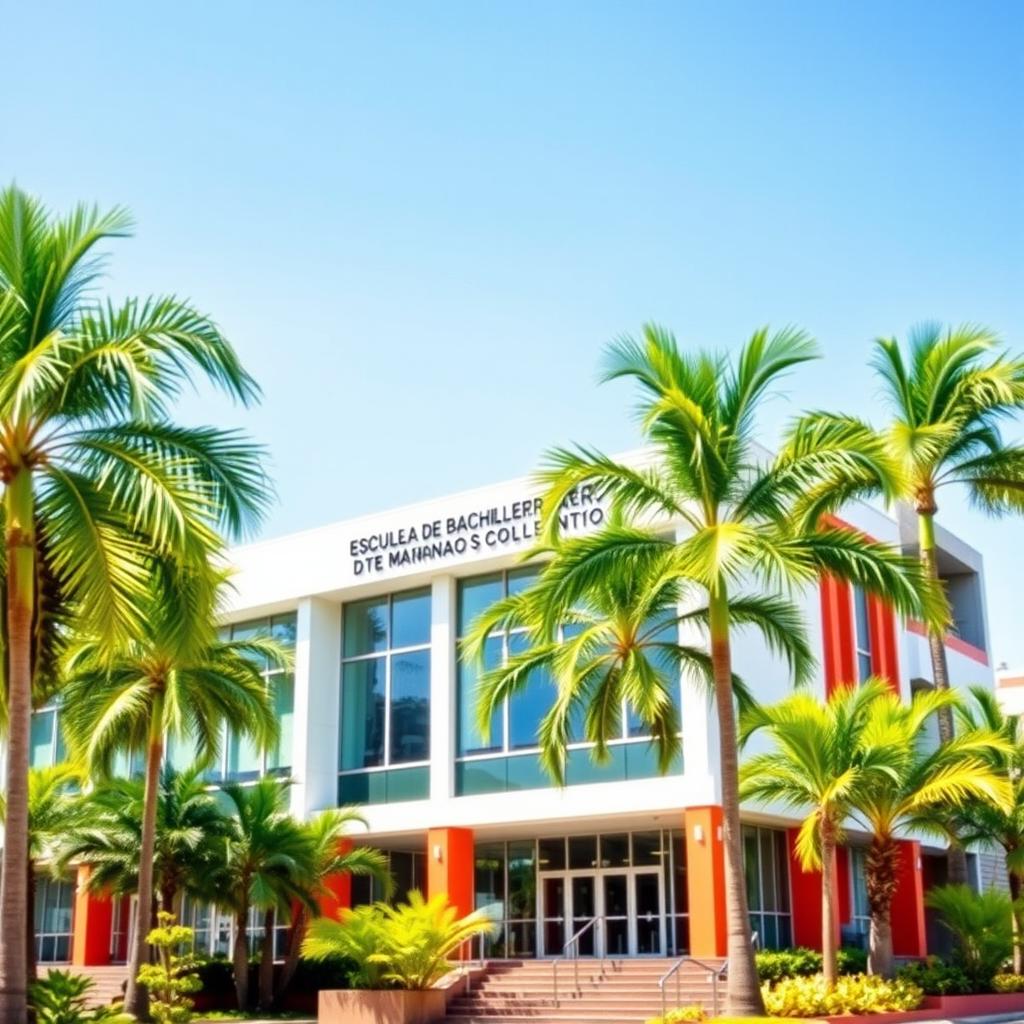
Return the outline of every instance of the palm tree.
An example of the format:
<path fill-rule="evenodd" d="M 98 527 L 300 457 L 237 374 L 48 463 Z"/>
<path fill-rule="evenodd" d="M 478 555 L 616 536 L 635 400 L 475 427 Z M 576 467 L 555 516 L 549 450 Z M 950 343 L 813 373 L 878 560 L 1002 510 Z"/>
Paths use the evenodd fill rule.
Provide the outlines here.
<path fill-rule="evenodd" d="M 803 871 L 821 870 L 823 975 L 827 985 L 833 986 L 838 975 L 836 938 L 839 930 L 836 896 L 836 851 L 845 839 L 844 825 L 854 806 L 858 793 L 875 778 L 883 782 L 889 778 L 888 749 L 864 746 L 863 737 L 873 703 L 888 691 L 887 683 L 872 679 L 859 686 L 839 686 L 823 704 L 810 694 L 797 694 L 770 706 L 751 705 L 741 715 L 741 737 L 744 744 L 756 731 L 766 731 L 774 749 L 749 758 L 741 768 L 740 799 L 782 806 L 803 816 L 796 844 L 796 853 Z"/>
<path fill-rule="evenodd" d="M 1000 736 L 1004 744 L 991 747 L 986 756 L 994 772 L 1009 783 L 1012 801 L 1005 808 L 989 801 L 969 801 L 953 809 L 943 808 L 935 814 L 934 826 L 951 833 L 966 847 L 974 843 L 995 843 L 1003 848 L 1013 915 L 1014 947 L 1014 974 L 1024 973 L 1024 909 L 1021 898 L 1024 893 L 1024 724 L 1019 716 L 1005 714 L 992 691 L 983 687 L 971 687 L 972 703 L 959 705 L 955 709 L 960 728 L 967 731 L 986 730 Z"/>
<path fill-rule="evenodd" d="M 799 330 L 757 331 L 734 361 L 708 353 L 684 354 L 670 333 L 647 325 L 641 342 L 625 339 L 611 347 L 606 379 L 631 378 L 641 386 L 642 430 L 658 460 L 650 468 L 635 468 L 588 449 L 556 450 L 540 479 L 546 490 L 542 508 L 545 544 L 555 557 L 540 578 L 548 594 L 544 616 L 548 641 L 577 604 L 588 604 L 594 591 L 611 580 L 622 581 L 664 560 L 668 572 L 706 594 L 710 664 L 719 729 L 729 964 L 729 1013 L 755 1016 L 764 1010 L 751 947 L 741 845 L 731 635 L 735 628 L 754 628 L 785 654 L 789 624 L 801 617 L 782 592 L 783 585 L 814 585 L 821 573 L 831 573 L 889 601 L 898 611 L 932 618 L 944 612 L 916 562 L 850 531 L 824 526 L 798 510 L 806 493 L 824 478 L 846 472 L 845 498 L 862 488 L 886 487 L 891 469 L 873 432 L 854 421 L 798 424 L 780 456 L 769 461 L 755 445 L 755 410 L 785 372 L 815 356 L 814 344 Z M 597 535 L 565 545 L 560 536 L 559 513 L 564 501 L 583 485 L 612 502 L 612 523 Z M 666 538 L 651 520 L 681 521 L 691 531 L 685 539 Z M 648 699 L 637 693 L 636 710 L 657 705 L 657 693 Z M 731 618 L 736 599 L 746 606 L 741 622 Z M 752 584 L 750 595 L 739 589 Z"/>
<path fill-rule="evenodd" d="M 287 786 L 278 779 L 267 777 L 250 786 L 227 785 L 223 790 L 230 811 L 228 835 L 220 845 L 219 861 L 211 877 L 211 885 L 216 892 L 218 904 L 233 911 L 235 921 L 233 967 L 238 1009 L 248 1008 L 248 928 L 250 909 L 255 908 L 264 913 L 261 964 L 268 960 L 272 964 L 274 923 L 278 913 L 289 914 L 293 902 L 305 903 L 308 912 L 315 912 L 315 904 L 304 882 L 315 872 L 318 851 L 309 830 L 287 813 Z M 273 997 L 272 987 L 262 998 L 269 1004 Z"/>
<path fill-rule="evenodd" d="M 286 991 L 296 971 L 311 917 L 320 916 L 320 901 L 327 893 L 327 879 L 343 874 L 370 876 L 378 882 L 387 896 L 392 892 L 392 881 L 387 856 L 375 848 L 364 846 L 352 846 L 348 837 L 354 825 L 366 826 L 366 820 L 355 807 L 344 807 L 324 810 L 305 825 L 313 844 L 314 856 L 311 875 L 303 881 L 308 894 L 308 899 L 299 903 L 293 917 L 288 949 L 281 971 L 277 991 L 278 999 Z M 260 1002 L 265 1003 L 267 994 L 263 991 Z M 261 986 L 267 983 L 261 976 Z"/>
<path fill-rule="evenodd" d="M 145 751 L 145 783 L 138 877 L 139 922 L 129 954 L 129 976 L 125 1002 L 126 1011 L 142 1017 L 146 1012 L 146 990 L 135 981 L 145 955 L 148 918 L 153 901 L 153 883 L 160 777 L 167 738 L 195 744 L 198 762 L 206 764 L 218 757 L 225 726 L 250 737 L 263 749 L 277 742 L 279 727 L 263 673 L 267 661 L 283 662 L 285 655 L 271 639 L 257 637 L 244 641 L 218 641 L 214 621 L 218 589 L 224 574 L 206 567 L 185 570 L 157 561 L 143 605 L 145 615 L 134 636 L 110 654 L 99 637 L 82 639 L 69 655 L 65 688 L 66 733 L 71 749 L 95 772 L 108 777 L 119 751 Z"/>
<path fill-rule="evenodd" d="M 913 506 L 918 518 L 919 555 L 927 571 L 937 581 L 939 577 L 934 525 L 940 489 L 955 485 L 963 487 L 972 503 L 992 516 L 1024 511 L 1024 445 L 1005 443 L 998 425 L 1024 408 L 1024 359 L 998 351 L 996 335 L 984 328 L 970 325 L 947 329 L 926 323 L 914 329 L 905 349 L 894 337 L 877 340 L 874 362 L 892 418 L 883 434 L 891 456 L 899 466 L 901 484 L 897 496 Z M 927 631 L 934 685 L 940 691 L 950 688 L 945 648 L 945 623 L 934 623 Z M 945 707 L 938 718 L 941 741 L 948 742 L 954 733 L 952 709 Z M 958 881 L 965 881 L 965 859 L 959 844 L 952 844 L 951 868 Z"/>
<path fill-rule="evenodd" d="M 131 225 L 127 212 L 79 206 L 63 217 L 52 216 L 38 201 L 12 185 L 0 192 L 0 470 L 5 548 L 4 676 L 8 721 L 6 775 L 7 822 L 0 879 L 0 1018 L 8 1024 L 24 1024 L 27 1014 L 24 926 L 27 910 L 29 727 L 34 673 L 41 649 L 57 640 L 42 597 L 55 593 L 74 609 L 78 626 L 110 643 L 127 639 L 140 624 L 147 571 L 144 554 L 151 550 L 183 559 L 203 549 L 218 526 L 237 532 L 255 520 L 269 495 L 257 450 L 236 432 L 173 426 L 171 416 L 176 398 L 195 371 L 245 404 L 256 398 L 258 389 L 213 321 L 179 299 L 160 298 L 101 304 L 93 291 L 104 265 L 96 249 L 106 239 L 127 235 Z"/>
<path fill-rule="evenodd" d="M 159 908 L 177 915 L 182 895 L 201 897 L 208 895 L 208 877 L 215 861 L 215 850 L 225 831 L 224 816 L 199 767 L 180 772 L 165 764 L 161 774 L 158 793 L 152 875 Z M 142 780 L 117 778 L 100 783 L 83 801 L 84 812 L 75 827 L 69 827 L 58 846 L 60 863 L 84 863 L 90 867 L 89 889 L 123 895 L 137 892 L 144 816 L 145 789 Z"/>
<path fill-rule="evenodd" d="M 882 751 L 886 759 L 885 778 L 869 780 L 855 795 L 855 816 L 872 836 L 867 856 L 865 884 L 871 917 L 869 940 L 869 971 L 889 977 L 893 970 L 891 908 L 898 882 L 898 867 L 901 854 L 897 836 L 909 829 L 929 826 L 936 813 L 948 813 L 972 801 L 984 801 L 1006 809 L 1011 801 L 1010 785 L 990 767 L 991 748 L 1006 746 L 1001 736 L 986 729 L 967 730 L 931 750 L 927 738 L 929 723 L 942 708 L 955 707 L 959 699 L 950 690 L 919 691 L 908 705 L 891 691 L 873 700 L 860 741 L 865 750 Z"/>
<path fill-rule="evenodd" d="M 59 876 L 61 869 L 54 859 L 54 852 L 68 828 L 72 828 L 84 817 L 83 803 L 78 791 L 79 775 L 73 767 L 66 763 L 31 769 L 28 782 L 29 841 L 28 877 L 27 881 L 28 901 L 26 920 L 27 972 L 31 982 L 37 977 L 35 949 L 35 915 L 34 898 L 39 861 L 48 861 Z M 6 824 L 6 805 L 0 796 L 0 820 Z"/>

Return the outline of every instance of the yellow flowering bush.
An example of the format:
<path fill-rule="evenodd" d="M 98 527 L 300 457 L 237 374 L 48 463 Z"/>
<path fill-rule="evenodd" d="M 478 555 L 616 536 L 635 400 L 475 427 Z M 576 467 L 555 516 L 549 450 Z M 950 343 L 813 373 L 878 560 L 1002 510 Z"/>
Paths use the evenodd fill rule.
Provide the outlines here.
<path fill-rule="evenodd" d="M 996 974 L 993 979 L 993 987 L 996 992 L 1005 993 L 1013 993 L 1024 992 L 1024 975 L 1014 974 Z"/>
<path fill-rule="evenodd" d="M 694 1004 L 673 1009 L 663 1016 L 659 1016 L 648 1020 L 646 1024 L 700 1024 L 708 1019 L 708 1015 L 702 1005 Z"/>
<path fill-rule="evenodd" d="M 919 987 L 905 980 L 888 980 L 876 976 L 862 975 L 840 976 L 831 990 L 826 986 L 822 975 L 783 979 L 773 986 L 765 985 L 762 990 L 767 1012 L 772 1016 L 793 1017 L 811 1017 L 823 1015 L 883 1013 L 916 1009 L 922 1001 L 923 993 Z"/>

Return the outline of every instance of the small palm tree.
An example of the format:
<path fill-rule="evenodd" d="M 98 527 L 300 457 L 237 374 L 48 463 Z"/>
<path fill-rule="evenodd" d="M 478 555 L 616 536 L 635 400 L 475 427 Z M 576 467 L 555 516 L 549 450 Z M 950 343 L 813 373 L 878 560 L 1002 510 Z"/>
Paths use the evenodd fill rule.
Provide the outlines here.
<path fill-rule="evenodd" d="M 971 687 L 972 703 L 957 706 L 956 713 L 960 729 L 968 731 L 987 730 L 1001 737 L 1005 745 L 993 746 L 985 756 L 995 773 L 1007 782 L 1011 790 L 1011 801 L 1006 807 L 987 801 L 968 801 L 955 808 L 945 808 L 936 813 L 934 823 L 938 829 L 950 832 L 966 846 L 976 843 L 995 844 L 1003 849 L 1013 916 L 1014 950 L 1014 974 L 1024 973 L 1024 818 L 1024 723 L 1019 716 L 1005 714 L 992 691 L 983 687 Z"/>
<path fill-rule="evenodd" d="M 304 903 L 311 914 L 316 908 L 305 882 L 314 874 L 317 864 L 317 848 L 309 830 L 288 813 L 287 786 L 278 779 L 267 777 L 250 786 L 227 785 L 222 789 L 230 812 L 227 836 L 220 845 L 220 859 L 210 877 L 210 883 L 218 904 L 231 910 L 235 919 L 233 969 L 238 1009 L 248 1008 L 248 928 L 250 909 L 255 908 L 264 913 L 261 961 L 269 957 L 272 964 L 274 923 L 278 914 L 288 915 L 293 902 Z M 273 999 L 272 988 L 261 995 L 268 1005 Z"/>
<path fill-rule="evenodd" d="M 278 999 L 285 992 L 296 971 L 310 920 L 320 915 L 320 902 L 328 893 L 327 880 L 342 874 L 369 876 L 377 881 L 386 895 L 391 895 L 392 882 L 387 855 L 372 847 L 351 845 L 349 838 L 353 825 L 366 826 L 366 820 L 355 807 L 324 810 L 305 825 L 314 847 L 313 873 L 303 883 L 308 893 L 308 899 L 299 903 L 293 918 L 288 950 L 281 971 L 277 993 Z M 265 993 L 261 993 L 261 1003 L 265 1001 Z M 265 987 L 266 983 L 261 976 L 261 985 Z"/>
<path fill-rule="evenodd" d="M 215 324 L 187 303 L 171 297 L 101 304 L 94 291 L 104 263 L 96 248 L 107 239 L 125 236 L 132 226 L 126 211 L 79 207 L 58 218 L 16 186 L 0 189 L 0 471 L 4 535 L 4 656 L 2 666 L 8 722 L 6 769 L 7 822 L 0 869 L 0 1017 L 7 1024 L 24 1024 L 27 1017 L 25 927 L 27 908 L 29 733 L 34 674 L 62 634 L 53 625 L 51 604 L 74 609 L 76 625 L 110 644 L 127 639 L 143 621 L 148 551 L 183 560 L 205 552 L 211 536 L 220 526 L 236 533 L 257 520 L 269 497 L 258 451 L 236 432 L 173 426 L 171 415 L 178 395 L 196 373 L 245 404 L 257 398 L 256 386 Z"/>
<path fill-rule="evenodd" d="M 641 387 L 641 427 L 657 458 L 650 468 L 635 468 L 588 449 L 555 451 L 540 479 L 546 490 L 542 510 L 545 545 L 555 556 L 537 586 L 546 588 L 545 643 L 578 605 L 596 605 L 595 593 L 614 579 L 617 587 L 636 574 L 648 575 L 656 565 L 706 596 L 706 638 L 719 727 L 729 971 L 729 1012 L 738 1016 L 764 1013 L 751 945 L 742 856 L 731 639 L 737 628 L 759 631 L 773 648 L 788 654 L 798 679 L 807 674 L 807 665 L 793 656 L 792 636 L 802 634 L 801 615 L 783 591 L 786 586 L 815 586 L 820 573 L 831 573 L 885 599 L 901 612 L 932 618 L 945 612 L 916 562 L 850 531 L 821 526 L 816 517 L 796 514 L 806 494 L 825 478 L 834 479 L 841 468 L 864 489 L 886 487 L 892 471 L 873 432 L 854 422 L 800 423 L 777 459 L 768 459 L 755 443 L 756 410 L 786 372 L 816 355 L 814 344 L 800 330 L 758 331 L 733 361 L 709 353 L 683 354 L 670 333 L 648 325 L 640 342 L 627 339 L 611 347 L 606 379 L 631 378 Z M 566 546 L 560 535 L 559 513 L 566 498 L 583 485 L 612 502 L 612 523 L 599 534 Z M 657 730 L 664 686 L 650 673 L 644 693 L 635 692 L 634 707 Z M 667 518 L 687 525 L 689 534 L 678 541 L 645 524 Z M 746 612 L 732 617 L 735 605 L 745 605 Z M 494 704 L 491 692 L 483 692 L 482 701 Z M 845 495 L 857 492 L 850 482 Z"/>
<path fill-rule="evenodd" d="M 157 801 L 155 837 L 152 861 L 153 888 L 160 909 L 178 915 L 182 895 L 205 896 L 208 891 L 208 876 L 215 861 L 215 851 L 225 831 L 224 816 L 199 767 L 180 772 L 165 764 L 161 773 Z M 89 889 L 123 895 L 137 892 L 144 816 L 145 789 L 142 780 L 117 778 L 100 782 L 83 800 L 83 813 L 74 827 L 68 827 L 58 846 L 60 864 L 81 863 L 90 866 Z"/>
<path fill-rule="evenodd" d="M 312 922 L 309 933 L 303 944 L 303 955 L 314 961 L 343 955 L 360 966 L 352 984 L 364 988 L 395 987 L 406 990 L 424 990 L 432 987 L 452 969 L 450 958 L 475 937 L 494 933 L 496 925 L 484 911 L 475 911 L 461 918 L 443 893 L 425 900 L 419 891 L 408 893 L 407 902 L 394 906 L 384 903 L 342 910 L 340 920 L 322 918 Z"/>
<path fill-rule="evenodd" d="M 773 749 L 749 758 L 741 768 L 740 799 L 782 806 L 803 816 L 795 848 L 803 871 L 821 870 L 823 974 L 827 985 L 833 985 L 838 975 L 836 941 L 839 925 L 836 901 L 836 850 L 845 838 L 844 826 L 861 791 L 875 780 L 884 784 L 890 777 L 889 750 L 864 745 L 863 738 L 873 703 L 889 691 L 886 682 L 868 679 L 863 685 L 838 687 L 823 704 L 810 694 L 797 694 L 771 706 L 751 705 L 741 715 L 741 736 L 744 743 L 757 731 L 767 732 Z"/>
<path fill-rule="evenodd" d="M 268 659 L 282 664 L 285 655 L 272 640 L 257 637 L 244 641 L 218 641 L 214 623 L 218 589 L 224 575 L 207 567 L 189 571 L 158 561 L 145 602 L 145 616 L 135 635 L 110 654 L 100 640 L 88 637 L 77 644 L 68 659 L 68 681 L 65 686 L 66 732 L 71 750 L 94 771 L 109 777 L 118 752 L 145 751 L 145 784 L 138 878 L 139 913 L 149 915 L 153 900 L 153 879 L 159 797 L 159 782 L 167 739 L 194 743 L 200 763 L 208 763 L 218 757 L 225 725 L 252 738 L 263 749 L 277 742 L 279 727 L 263 674 Z M 135 981 L 146 953 L 147 919 L 141 917 L 129 955 L 129 976 L 125 1008 L 139 1017 L 146 1013 L 145 989 Z"/>
<path fill-rule="evenodd" d="M 898 883 L 898 867 L 901 854 L 897 836 L 909 828 L 929 826 L 936 813 L 948 812 L 974 801 L 988 802 L 1006 810 L 1011 802 L 1010 784 L 990 767 L 991 748 L 1006 746 L 1001 736 L 986 729 L 968 730 L 931 749 L 927 739 L 928 725 L 941 708 L 957 706 L 958 700 L 953 692 L 936 690 L 917 693 L 909 705 L 891 691 L 874 700 L 860 740 L 864 750 L 880 751 L 887 757 L 886 778 L 863 785 L 855 795 L 855 816 L 872 836 L 866 859 L 865 883 L 871 916 L 869 940 L 869 971 L 889 977 L 893 970 L 891 907 Z"/>
<path fill-rule="evenodd" d="M 29 830 L 28 895 L 28 912 L 26 917 L 27 969 L 29 978 L 34 981 L 37 975 L 35 948 L 35 887 L 40 862 L 47 862 L 58 876 L 63 875 L 63 866 L 57 863 L 54 854 L 67 830 L 73 828 L 85 815 L 83 802 L 78 790 L 79 774 L 70 764 L 60 764 L 53 766 L 32 769 L 29 776 L 28 795 Z M 0 821 L 6 822 L 6 803 L 0 796 Z"/>

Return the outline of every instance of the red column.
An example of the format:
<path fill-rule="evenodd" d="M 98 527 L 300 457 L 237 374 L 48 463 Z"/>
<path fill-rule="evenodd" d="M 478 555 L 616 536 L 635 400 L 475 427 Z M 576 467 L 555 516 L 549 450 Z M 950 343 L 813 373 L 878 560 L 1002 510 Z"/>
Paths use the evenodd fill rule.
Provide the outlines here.
<path fill-rule="evenodd" d="M 898 652 L 895 616 L 893 609 L 878 597 L 869 594 L 868 603 L 869 627 L 872 651 L 872 673 L 888 682 L 894 692 L 899 693 L 900 684 L 899 679 Z"/>
<path fill-rule="evenodd" d="M 848 685 L 856 681 L 857 676 L 854 655 L 852 604 L 851 586 L 829 575 L 824 575 L 820 582 L 823 638 L 823 652 L 822 663 L 825 680 L 825 692 L 828 697 L 839 685 Z"/>
<path fill-rule="evenodd" d="M 321 914 L 325 917 L 337 921 L 341 908 L 350 908 L 352 904 L 351 891 L 351 875 L 347 872 L 339 872 L 326 876 L 323 880 L 323 884 L 326 891 L 319 899 Z M 343 854 L 351 850 L 353 844 L 351 840 L 344 839 L 339 842 L 339 853 Z"/>
<path fill-rule="evenodd" d="M 696 956 L 725 956 L 727 949 L 727 933 L 722 826 L 722 808 L 717 805 L 687 808 L 683 814 L 686 839 L 688 904 L 689 911 L 690 954 Z"/>
<path fill-rule="evenodd" d="M 78 869 L 73 913 L 72 962 L 73 966 L 96 966 L 109 964 L 111 959 L 113 901 L 108 894 L 92 894 L 85 888 L 89 878 L 90 868 L 83 866 Z"/>
<path fill-rule="evenodd" d="M 894 955 L 907 957 L 924 957 L 927 953 L 923 884 L 920 847 L 919 841 L 907 840 L 899 842 L 900 858 L 897 870 L 897 886 L 891 910 L 891 923 Z"/>
<path fill-rule="evenodd" d="M 427 832 L 427 893 L 430 898 L 439 893 L 446 893 L 449 901 L 457 910 L 459 916 L 464 916 L 474 911 L 475 893 L 474 862 L 474 837 L 471 828 L 433 828 Z"/>
<path fill-rule="evenodd" d="M 820 951 L 822 947 L 822 875 L 820 870 L 803 871 L 795 850 L 798 829 L 791 828 L 786 831 L 792 901 L 793 945 L 806 947 Z M 851 917 L 851 904 L 848 851 L 844 846 L 836 849 L 835 864 L 836 891 L 835 898 L 837 913 L 835 928 L 837 944 L 840 940 L 842 924 L 849 922 Z"/>

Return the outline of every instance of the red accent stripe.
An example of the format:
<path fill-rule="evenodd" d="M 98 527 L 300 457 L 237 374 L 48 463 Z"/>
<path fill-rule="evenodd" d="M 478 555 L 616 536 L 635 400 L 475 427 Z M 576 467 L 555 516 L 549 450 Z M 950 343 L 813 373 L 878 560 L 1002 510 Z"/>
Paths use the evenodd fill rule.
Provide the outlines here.
<path fill-rule="evenodd" d="M 951 634 L 946 634 L 945 639 L 945 645 L 950 649 L 982 664 L 988 666 L 989 660 L 987 652 Z M 909 632 L 923 637 L 927 637 L 927 631 L 922 623 L 916 620 L 908 619 L 906 625 Z"/>

